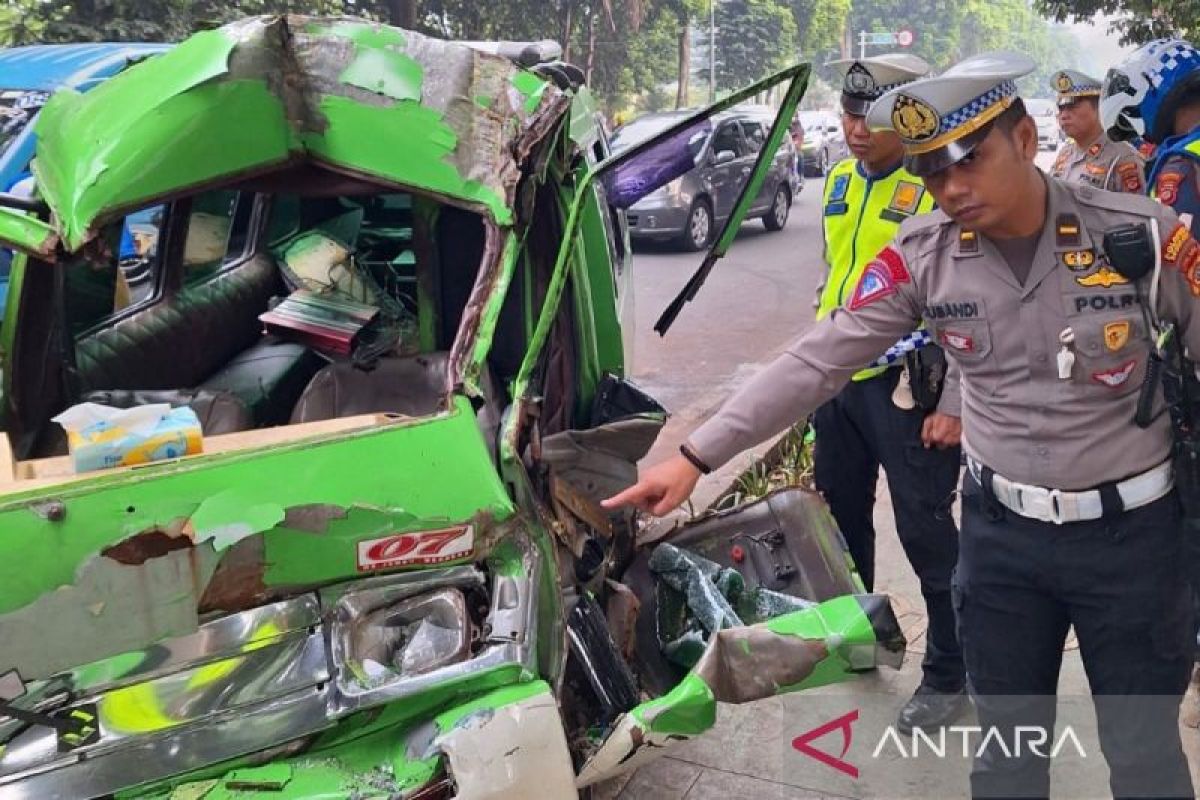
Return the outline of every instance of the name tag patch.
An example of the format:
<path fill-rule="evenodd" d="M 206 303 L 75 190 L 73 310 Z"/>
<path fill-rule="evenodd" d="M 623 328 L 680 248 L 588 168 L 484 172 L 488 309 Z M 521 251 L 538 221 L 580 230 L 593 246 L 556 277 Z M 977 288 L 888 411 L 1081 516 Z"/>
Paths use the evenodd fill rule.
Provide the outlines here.
<path fill-rule="evenodd" d="M 975 341 L 970 335 L 949 330 L 943 330 L 939 336 L 939 340 L 944 347 L 962 353 L 973 353 L 976 349 Z"/>

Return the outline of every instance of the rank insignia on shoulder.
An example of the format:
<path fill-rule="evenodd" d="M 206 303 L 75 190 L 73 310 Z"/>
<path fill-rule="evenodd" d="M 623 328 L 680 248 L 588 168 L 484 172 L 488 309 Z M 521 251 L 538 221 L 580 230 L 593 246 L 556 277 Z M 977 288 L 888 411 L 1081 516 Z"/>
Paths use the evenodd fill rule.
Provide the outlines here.
<path fill-rule="evenodd" d="M 844 200 L 848 192 L 850 176 L 845 174 L 835 176 L 830 192 L 829 202 Z"/>
<path fill-rule="evenodd" d="M 1095 264 L 1095 254 L 1092 249 L 1082 250 L 1068 251 L 1062 254 L 1063 263 L 1069 268 L 1074 271 L 1084 271 L 1089 269 Z"/>
<path fill-rule="evenodd" d="M 1162 172 L 1157 177 L 1155 185 L 1155 197 L 1164 205 L 1173 206 L 1178 198 L 1178 192 L 1183 180 L 1183 175 L 1177 172 Z"/>
<path fill-rule="evenodd" d="M 1109 351 L 1116 352 L 1125 347 L 1129 340 L 1132 326 L 1128 320 L 1123 320 L 1106 324 L 1103 331 L 1105 346 Z"/>
<path fill-rule="evenodd" d="M 1089 275 L 1076 278 L 1076 282 L 1081 286 L 1089 288 L 1111 288 L 1112 286 L 1128 284 L 1130 281 L 1105 263 L 1100 269 Z"/>
<path fill-rule="evenodd" d="M 1092 380 L 1100 384 L 1109 388 L 1119 388 L 1127 382 L 1132 374 L 1137 363 L 1136 360 L 1131 360 L 1119 366 L 1111 369 L 1094 372 L 1091 376 Z"/>
<path fill-rule="evenodd" d="M 974 231 L 968 230 L 961 230 L 959 236 L 959 252 L 965 254 L 973 254 L 979 252 L 979 243 L 977 235 Z"/>
<path fill-rule="evenodd" d="M 1100 154 L 1103 148 L 1101 143 L 1097 142 L 1090 146 L 1087 152 L 1089 156 L 1094 157 Z"/>
<path fill-rule="evenodd" d="M 1072 214 L 1060 214 L 1056 221 L 1056 230 L 1057 246 L 1061 248 L 1073 247 L 1077 248 L 1081 244 L 1080 225 L 1077 215 Z"/>

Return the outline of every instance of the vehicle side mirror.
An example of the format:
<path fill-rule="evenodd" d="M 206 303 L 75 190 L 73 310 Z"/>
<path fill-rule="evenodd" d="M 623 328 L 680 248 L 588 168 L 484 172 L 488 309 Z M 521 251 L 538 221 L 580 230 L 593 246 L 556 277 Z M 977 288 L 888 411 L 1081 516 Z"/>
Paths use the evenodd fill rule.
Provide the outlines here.
<path fill-rule="evenodd" d="M 729 163 L 736 159 L 736 152 L 728 150 L 723 150 L 716 153 L 713 163 L 716 165 L 720 165 Z"/>

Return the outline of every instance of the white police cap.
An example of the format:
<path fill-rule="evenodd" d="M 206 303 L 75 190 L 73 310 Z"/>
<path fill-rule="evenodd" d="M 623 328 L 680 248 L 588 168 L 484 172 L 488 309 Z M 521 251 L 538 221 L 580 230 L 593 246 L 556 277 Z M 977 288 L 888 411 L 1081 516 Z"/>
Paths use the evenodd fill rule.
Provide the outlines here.
<path fill-rule="evenodd" d="M 1074 70 L 1060 70 L 1052 79 L 1051 83 L 1058 95 L 1058 106 L 1069 105 L 1084 97 L 1100 97 L 1102 85 L 1101 81 Z"/>
<path fill-rule="evenodd" d="M 944 169 L 969 155 L 990 131 L 994 120 L 1013 103 L 1017 96 L 1016 79 L 1033 71 L 1037 65 L 1027 56 L 1009 52 L 993 52 L 970 57 L 952 66 L 940 75 L 916 81 L 889 91 L 874 104 L 867 116 L 867 125 L 874 130 L 896 130 L 905 147 L 905 167 L 915 175 L 925 176 Z"/>
<path fill-rule="evenodd" d="M 864 117 L 871 105 L 888 91 L 927 75 L 931 66 L 923 59 L 915 55 L 906 53 L 891 53 L 860 59 L 847 59 L 829 62 L 827 66 L 834 68 L 841 75 L 843 82 L 841 102 L 844 110 L 848 113 Z"/>

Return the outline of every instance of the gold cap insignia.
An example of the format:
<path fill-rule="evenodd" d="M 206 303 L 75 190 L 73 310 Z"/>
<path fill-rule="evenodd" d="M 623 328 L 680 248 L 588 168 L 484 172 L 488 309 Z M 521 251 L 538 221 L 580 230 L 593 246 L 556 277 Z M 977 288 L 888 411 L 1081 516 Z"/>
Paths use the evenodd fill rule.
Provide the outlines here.
<path fill-rule="evenodd" d="M 899 135 L 906 140 L 917 142 L 929 139 L 937 134 L 941 121 L 936 111 L 922 100 L 903 94 L 896 96 L 892 111 L 892 120 L 893 126 Z"/>
<path fill-rule="evenodd" d="M 1056 85 L 1058 90 L 1063 93 L 1068 92 L 1072 89 L 1073 83 L 1070 77 L 1065 73 L 1059 73 L 1056 79 Z"/>

